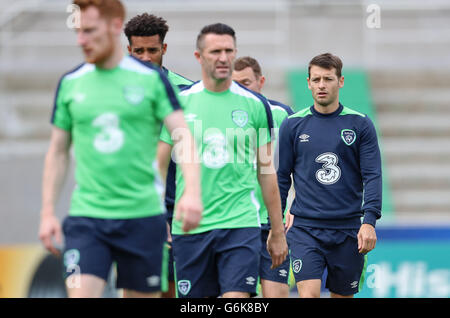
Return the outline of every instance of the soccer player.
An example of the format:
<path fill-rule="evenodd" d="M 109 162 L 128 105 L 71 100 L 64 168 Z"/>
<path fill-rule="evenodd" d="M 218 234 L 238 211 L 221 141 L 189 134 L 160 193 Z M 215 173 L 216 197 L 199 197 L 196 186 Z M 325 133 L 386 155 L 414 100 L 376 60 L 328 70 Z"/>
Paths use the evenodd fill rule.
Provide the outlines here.
<path fill-rule="evenodd" d="M 158 297 L 167 283 L 163 273 L 165 260 L 164 245 L 167 238 L 167 230 L 157 173 L 156 148 L 162 120 L 170 131 L 184 129 L 180 142 L 183 175 L 186 181 L 185 191 L 179 203 L 176 217 L 182 219 L 184 231 L 195 229 L 201 219 L 202 207 L 199 178 L 199 165 L 193 160 L 188 160 L 187 156 L 196 157 L 195 144 L 187 126 L 175 90 L 161 71 L 132 57 L 123 55 L 120 39 L 125 13 L 123 5 L 117 0 L 77 0 L 73 2 L 81 8 L 80 26 L 77 30 L 77 40 L 85 55 L 85 62 L 62 77 L 57 90 L 51 121 L 53 125 L 49 149 L 46 156 L 43 175 L 41 221 L 39 235 L 45 247 L 54 254 L 58 253 L 53 241 L 53 236 L 58 244 L 62 243 L 61 225 L 54 214 L 55 204 L 68 167 L 70 146 L 73 142 L 76 164 L 75 174 L 77 185 L 73 191 L 69 216 L 65 218 L 62 228 L 65 236 L 65 249 L 63 257 L 67 275 L 66 284 L 69 297 L 101 297 L 112 262 L 117 263 L 117 288 L 124 288 L 124 297 Z"/>
<path fill-rule="evenodd" d="M 272 224 L 267 244 L 274 268 L 279 266 L 286 258 L 287 250 L 275 171 L 272 163 L 270 131 L 272 127 L 272 118 L 269 106 L 264 98 L 232 81 L 232 69 L 236 54 L 235 31 L 227 25 L 219 23 L 205 26 L 198 35 L 195 56 L 201 66 L 202 80 L 185 89 L 180 93 L 185 109 L 185 116 L 200 149 L 202 196 L 204 211 L 202 220 L 198 228 L 189 232 L 183 231 L 178 220 L 174 220 L 172 226 L 172 234 L 178 292 L 179 297 L 248 297 L 256 294 L 261 242 L 260 238 L 259 205 L 255 195 L 256 182 L 254 166 L 256 155 L 258 179 Z M 184 187 L 184 180 L 177 170 L 176 205 Z M 170 145 L 176 137 L 163 130 L 161 139 Z"/>
<path fill-rule="evenodd" d="M 127 22 L 124 32 L 129 42 L 128 49 L 129 54 L 143 61 L 152 63 L 163 71 L 167 76 L 172 84 L 176 85 L 181 89 L 192 84 L 193 82 L 180 75 L 169 70 L 162 65 L 163 61 L 163 56 L 167 50 L 167 44 L 164 40 L 169 28 L 167 21 L 162 18 L 151 14 L 144 13 L 134 17 Z M 168 167 L 166 162 L 161 165 L 161 155 L 164 159 L 170 151 L 170 146 L 163 142 L 158 142 L 157 155 L 160 174 L 163 180 L 166 181 L 165 192 L 165 205 L 167 212 L 167 222 L 171 226 L 173 214 L 175 197 L 175 176 L 176 166 L 173 160 L 170 160 Z M 169 282 L 168 289 L 162 296 L 168 298 L 174 298 L 176 293 L 175 288 L 173 262 L 173 252 L 171 248 L 171 240 L 169 235 L 169 248 L 168 278 Z"/>
<path fill-rule="evenodd" d="M 289 297 L 289 287 L 288 283 L 290 268 L 290 261 L 288 257 L 285 260 L 282 265 L 275 269 L 271 269 L 271 259 L 265 244 L 269 233 L 270 227 L 267 210 L 264 203 L 260 187 L 258 186 L 256 191 L 258 200 L 261 204 L 260 210 L 261 230 L 261 236 L 262 246 L 261 250 L 260 271 L 259 275 L 261 283 L 262 293 L 263 297 L 280 297 L 285 298 Z M 265 83 L 265 77 L 262 73 L 260 65 L 257 60 L 249 56 L 245 56 L 237 59 L 234 64 L 234 69 L 232 75 L 233 80 L 248 88 L 260 94 Z M 294 113 L 290 107 L 274 100 L 268 100 L 272 114 L 274 126 L 275 136 L 283 120 L 288 116 Z"/>
<path fill-rule="evenodd" d="M 278 142 L 280 163 L 278 171 L 278 179 L 283 209 L 291 182 L 291 172 L 294 178 L 295 198 L 289 212 L 294 216 L 293 225 L 287 234 L 292 267 L 300 297 L 320 297 L 321 278 L 325 267 L 329 270 L 326 284 L 332 297 L 352 297 L 362 286 L 361 278 L 367 261 L 366 254 L 374 248 L 376 243 L 375 223 L 381 217 L 382 185 L 381 160 L 376 131 L 372 122 L 367 116 L 342 105 L 339 101 L 339 89 L 343 87 L 342 62 L 340 58 L 328 53 L 315 56 L 309 63 L 308 86 L 312 93 L 314 105 L 289 116 L 281 125 Z"/>
<path fill-rule="evenodd" d="M 167 51 L 167 45 L 164 41 L 169 28 L 166 20 L 161 17 L 146 13 L 134 17 L 127 22 L 124 31 L 129 43 L 127 47 L 129 54 L 143 61 L 152 63 L 161 68 L 162 70 L 173 84 L 181 88 L 191 85 L 194 82 L 169 70 L 163 66 L 163 56 Z"/>

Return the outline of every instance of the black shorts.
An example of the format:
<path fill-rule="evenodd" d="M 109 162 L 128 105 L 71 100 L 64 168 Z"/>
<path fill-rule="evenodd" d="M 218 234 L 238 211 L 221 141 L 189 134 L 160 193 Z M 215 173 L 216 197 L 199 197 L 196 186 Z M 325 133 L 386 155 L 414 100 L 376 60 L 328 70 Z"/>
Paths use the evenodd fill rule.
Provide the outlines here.
<path fill-rule="evenodd" d="M 281 265 L 274 269 L 271 269 L 272 261 L 271 257 L 268 252 L 267 247 L 267 241 L 269 233 L 269 230 L 261 230 L 261 250 L 260 269 L 259 273 L 260 275 L 260 279 L 282 283 L 287 284 L 289 283 L 290 265 L 290 260 L 288 255 L 285 260 Z"/>
<path fill-rule="evenodd" d="M 111 265 L 115 262 L 117 266 L 117 287 L 142 292 L 167 291 L 167 252 L 166 241 L 167 237 L 166 218 L 164 214 L 150 217 L 130 219 L 104 219 L 68 216 L 63 223 L 63 230 L 65 238 L 64 264 L 66 277 L 74 273 L 87 274 L 92 274 L 106 281 L 110 272 Z"/>
<path fill-rule="evenodd" d="M 189 235 L 173 235 L 173 245 L 177 285 L 178 297 L 216 297 L 232 291 L 239 292 L 247 292 L 252 296 L 256 296 L 261 244 L 261 228 L 238 228 L 236 229 L 218 229 L 202 233 Z"/>
<path fill-rule="evenodd" d="M 290 253 L 292 268 L 296 282 L 312 279 L 322 279 L 325 267 L 328 272 L 326 286 L 331 292 L 342 295 L 351 295 L 357 293 L 363 284 L 362 278 L 364 273 L 367 262 L 367 256 L 358 252 L 357 230 L 339 230 L 292 226 L 287 233 L 287 237 Z"/>

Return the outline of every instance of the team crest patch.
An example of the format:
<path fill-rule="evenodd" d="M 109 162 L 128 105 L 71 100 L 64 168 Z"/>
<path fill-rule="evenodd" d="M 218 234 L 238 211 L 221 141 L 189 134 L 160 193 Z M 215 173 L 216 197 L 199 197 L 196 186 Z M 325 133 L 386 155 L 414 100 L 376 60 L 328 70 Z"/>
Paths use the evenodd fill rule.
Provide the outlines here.
<path fill-rule="evenodd" d="M 144 87 L 138 86 L 125 86 L 123 89 L 124 96 L 126 100 L 130 103 L 134 105 L 136 105 L 140 104 L 143 100 L 145 96 L 145 91 Z"/>
<path fill-rule="evenodd" d="M 302 267 L 302 260 L 300 259 L 295 260 L 292 264 L 292 269 L 294 273 L 299 273 Z"/>
<path fill-rule="evenodd" d="M 341 132 L 341 137 L 343 141 L 344 141 L 346 145 L 350 146 L 351 145 L 355 142 L 356 138 L 356 134 L 353 130 L 347 129 L 343 129 Z"/>
<path fill-rule="evenodd" d="M 236 110 L 232 112 L 232 119 L 234 123 L 238 126 L 242 128 L 243 127 L 247 124 L 248 120 L 248 113 L 245 111 L 240 110 Z"/>
<path fill-rule="evenodd" d="M 178 282 L 178 289 L 181 294 L 186 295 L 188 294 L 191 288 L 191 282 L 188 280 L 181 280 L 179 281 Z"/>

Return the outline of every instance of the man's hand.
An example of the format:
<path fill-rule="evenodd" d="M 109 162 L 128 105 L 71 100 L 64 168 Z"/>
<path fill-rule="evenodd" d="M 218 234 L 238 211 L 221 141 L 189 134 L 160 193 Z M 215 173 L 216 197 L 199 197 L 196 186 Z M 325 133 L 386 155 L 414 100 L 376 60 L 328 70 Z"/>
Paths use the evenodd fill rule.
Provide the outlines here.
<path fill-rule="evenodd" d="M 55 238 L 56 244 L 62 246 L 62 231 L 61 226 L 59 220 L 52 214 L 47 215 L 42 215 L 39 232 L 39 238 L 42 242 L 45 248 L 49 251 L 56 256 L 60 256 L 60 252 L 55 246 L 52 239 Z"/>
<path fill-rule="evenodd" d="M 199 224 L 202 217 L 203 207 L 200 195 L 191 195 L 185 192 L 176 206 L 175 217 L 177 221 L 182 220 L 182 229 L 184 232 L 188 232 L 196 228 Z"/>
<path fill-rule="evenodd" d="M 170 228 L 170 226 L 168 222 L 166 222 L 167 234 L 167 241 L 168 243 L 172 243 L 172 238 Z"/>
<path fill-rule="evenodd" d="M 288 254 L 288 248 L 284 232 L 279 232 L 275 233 L 271 229 L 267 240 L 267 249 L 272 259 L 271 270 L 279 266 L 283 263 L 286 258 Z"/>
<path fill-rule="evenodd" d="M 290 212 L 289 209 L 287 212 L 286 210 L 285 218 L 286 222 L 285 223 L 285 233 L 287 233 L 292 226 L 293 225 L 294 217 Z"/>
<path fill-rule="evenodd" d="M 368 224 L 362 224 L 359 231 L 357 236 L 358 240 L 358 249 L 359 253 L 364 254 L 369 252 L 375 248 L 376 243 L 377 239 L 375 229 L 372 225 Z"/>

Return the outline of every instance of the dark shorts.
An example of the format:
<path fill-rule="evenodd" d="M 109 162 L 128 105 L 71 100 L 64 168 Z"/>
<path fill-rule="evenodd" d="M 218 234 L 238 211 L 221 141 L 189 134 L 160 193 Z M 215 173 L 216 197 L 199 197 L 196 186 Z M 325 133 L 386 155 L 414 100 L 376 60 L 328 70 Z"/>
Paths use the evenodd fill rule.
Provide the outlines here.
<path fill-rule="evenodd" d="M 358 252 L 357 237 L 358 230 L 339 230 L 292 226 L 287 234 L 287 239 L 290 251 L 291 264 L 296 282 L 312 279 L 322 279 L 325 267 L 328 272 L 327 277 L 326 286 L 331 292 L 342 295 L 351 295 L 357 293 L 364 283 L 361 281 L 365 268 L 367 259 L 365 255 Z"/>
<path fill-rule="evenodd" d="M 177 293 L 179 298 L 197 297 L 216 297 L 232 291 L 239 292 L 248 292 L 252 297 L 256 295 L 261 244 L 260 233 L 260 228 L 238 228 L 236 229 L 219 229 L 197 234 L 187 235 L 173 235 L 173 246 L 177 284 Z"/>
<path fill-rule="evenodd" d="M 260 269 L 259 274 L 261 279 L 287 284 L 289 280 L 290 264 L 290 260 L 288 255 L 285 261 L 278 267 L 274 269 L 270 269 L 272 264 L 272 260 L 267 250 L 267 239 L 269 234 L 269 230 L 261 230 L 261 249 L 260 258 L 261 256 L 260 263 Z"/>
<path fill-rule="evenodd" d="M 64 256 L 65 278 L 74 273 L 92 274 L 106 281 L 112 264 L 115 263 L 117 267 L 117 278 L 116 287 L 142 292 L 154 292 L 167 289 L 167 249 L 165 244 L 167 238 L 166 215 L 158 215 L 153 217 L 119 220 L 102 219 L 83 217 L 74 217 L 70 216 L 65 219 L 63 225 L 63 230 L 65 237 L 65 249 Z"/>

